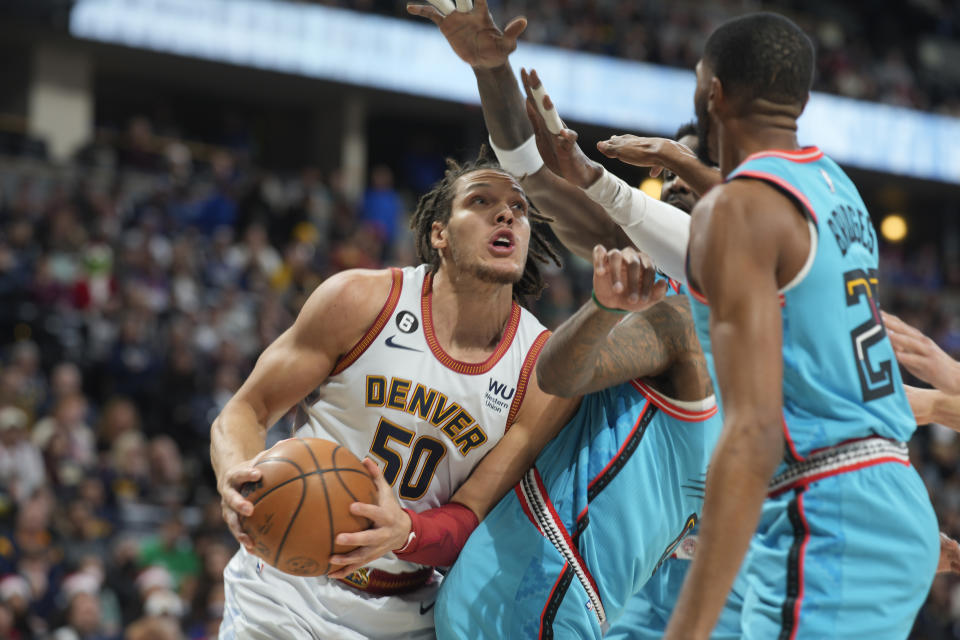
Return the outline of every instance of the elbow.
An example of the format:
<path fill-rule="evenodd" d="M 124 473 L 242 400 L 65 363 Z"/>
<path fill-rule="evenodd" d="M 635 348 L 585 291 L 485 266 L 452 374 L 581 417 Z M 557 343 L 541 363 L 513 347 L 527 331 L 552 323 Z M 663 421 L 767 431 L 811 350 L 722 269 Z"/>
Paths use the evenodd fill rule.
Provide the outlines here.
<path fill-rule="evenodd" d="M 581 394 L 574 383 L 560 374 L 558 367 L 551 366 L 550 359 L 541 357 L 537 364 L 536 371 L 538 385 L 542 391 L 548 394 L 559 397 L 571 398 Z"/>
<path fill-rule="evenodd" d="M 772 475 L 783 458 L 785 443 L 782 430 L 783 418 L 780 412 L 751 412 L 747 415 L 730 413 L 726 416 L 724 425 L 725 439 L 735 441 L 730 442 L 743 460 L 749 460 L 759 474 L 765 477 Z"/>

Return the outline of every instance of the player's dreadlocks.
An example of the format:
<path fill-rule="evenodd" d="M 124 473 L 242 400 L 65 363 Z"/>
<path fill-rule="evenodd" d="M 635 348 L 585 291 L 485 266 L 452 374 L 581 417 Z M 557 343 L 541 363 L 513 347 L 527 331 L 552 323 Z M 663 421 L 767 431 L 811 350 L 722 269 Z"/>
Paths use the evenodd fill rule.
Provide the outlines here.
<path fill-rule="evenodd" d="M 447 223 L 452 212 L 452 205 L 456 192 L 456 181 L 463 175 L 482 169 L 503 170 L 495 159 L 488 158 L 484 145 L 475 160 L 461 164 L 450 158 L 446 159 L 447 167 L 444 177 L 432 190 L 422 196 L 411 219 L 410 227 L 415 232 L 418 257 L 422 262 L 430 264 L 432 271 L 436 272 L 441 262 L 440 253 L 430 244 L 433 222 Z M 531 223 L 530 243 L 525 268 L 521 279 L 513 285 L 513 296 L 516 301 L 529 294 L 537 298 L 546 286 L 537 264 L 551 262 L 561 267 L 560 258 L 545 234 L 542 225 L 553 220 L 538 211 L 527 198 L 529 218 Z"/>

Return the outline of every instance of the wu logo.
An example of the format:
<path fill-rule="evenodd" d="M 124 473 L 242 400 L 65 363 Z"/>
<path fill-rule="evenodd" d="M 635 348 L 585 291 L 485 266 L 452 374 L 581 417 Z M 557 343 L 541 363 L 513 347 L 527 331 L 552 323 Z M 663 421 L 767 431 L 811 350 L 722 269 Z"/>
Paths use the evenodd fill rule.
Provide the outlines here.
<path fill-rule="evenodd" d="M 509 391 L 505 384 L 500 383 L 494 379 L 490 377 L 488 391 L 493 393 L 494 395 L 498 395 L 505 400 L 509 401 L 514 396 L 515 388 L 509 388 Z"/>

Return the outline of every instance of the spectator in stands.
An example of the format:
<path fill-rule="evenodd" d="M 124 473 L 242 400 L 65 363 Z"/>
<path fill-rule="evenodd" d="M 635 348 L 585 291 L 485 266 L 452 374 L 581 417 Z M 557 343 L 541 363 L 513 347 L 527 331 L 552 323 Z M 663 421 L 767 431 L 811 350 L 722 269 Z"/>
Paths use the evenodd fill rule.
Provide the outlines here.
<path fill-rule="evenodd" d="M 14 406 L 8 406 L 0 409 L 0 487 L 5 488 L 15 502 L 22 504 L 38 490 L 46 484 L 43 459 L 39 450 L 28 438 L 28 415 L 21 409 Z"/>
<path fill-rule="evenodd" d="M 387 165 L 375 165 L 371 172 L 370 185 L 364 194 L 361 210 L 361 221 L 367 223 L 373 227 L 380 236 L 382 244 L 385 248 L 391 247 L 397 237 L 398 230 L 402 225 L 403 204 L 399 195 L 394 187 L 394 179 L 392 171 Z M 380 260 L 383 256 L 377 255 L 376 259 Z"/>

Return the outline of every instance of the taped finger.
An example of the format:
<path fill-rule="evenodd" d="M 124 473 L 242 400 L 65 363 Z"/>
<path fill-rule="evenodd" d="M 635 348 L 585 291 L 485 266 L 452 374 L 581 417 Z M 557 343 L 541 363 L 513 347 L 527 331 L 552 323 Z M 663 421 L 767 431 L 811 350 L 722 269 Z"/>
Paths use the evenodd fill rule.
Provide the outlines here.
<path fill-rule="evenodd" d="M 553 134 L 559 134 L 564 129 L 558 113 L 551 100 L 549 109 L 546 105 L 547 94 L 543 84 L 535 74 L 533 70 L 533 79 L 531 83 L 530 89 L 533 95 L 536 106 L 541 115 L 544 119 L 547 129 Z M 538 82 L 538 86 L 532 86 L 533 82 Z"/>
<path fill-rule="evenodd" d="M 456 0 L 456 10 L 462 12 L 469 12 L 473 9 L 473 5 L 472 0 Z"/>
<path fill-rule="evenodd" d="M 434 6 L 444 17 L 457 9 L 452 0 L 427 0 L 430 4 Z"/>

